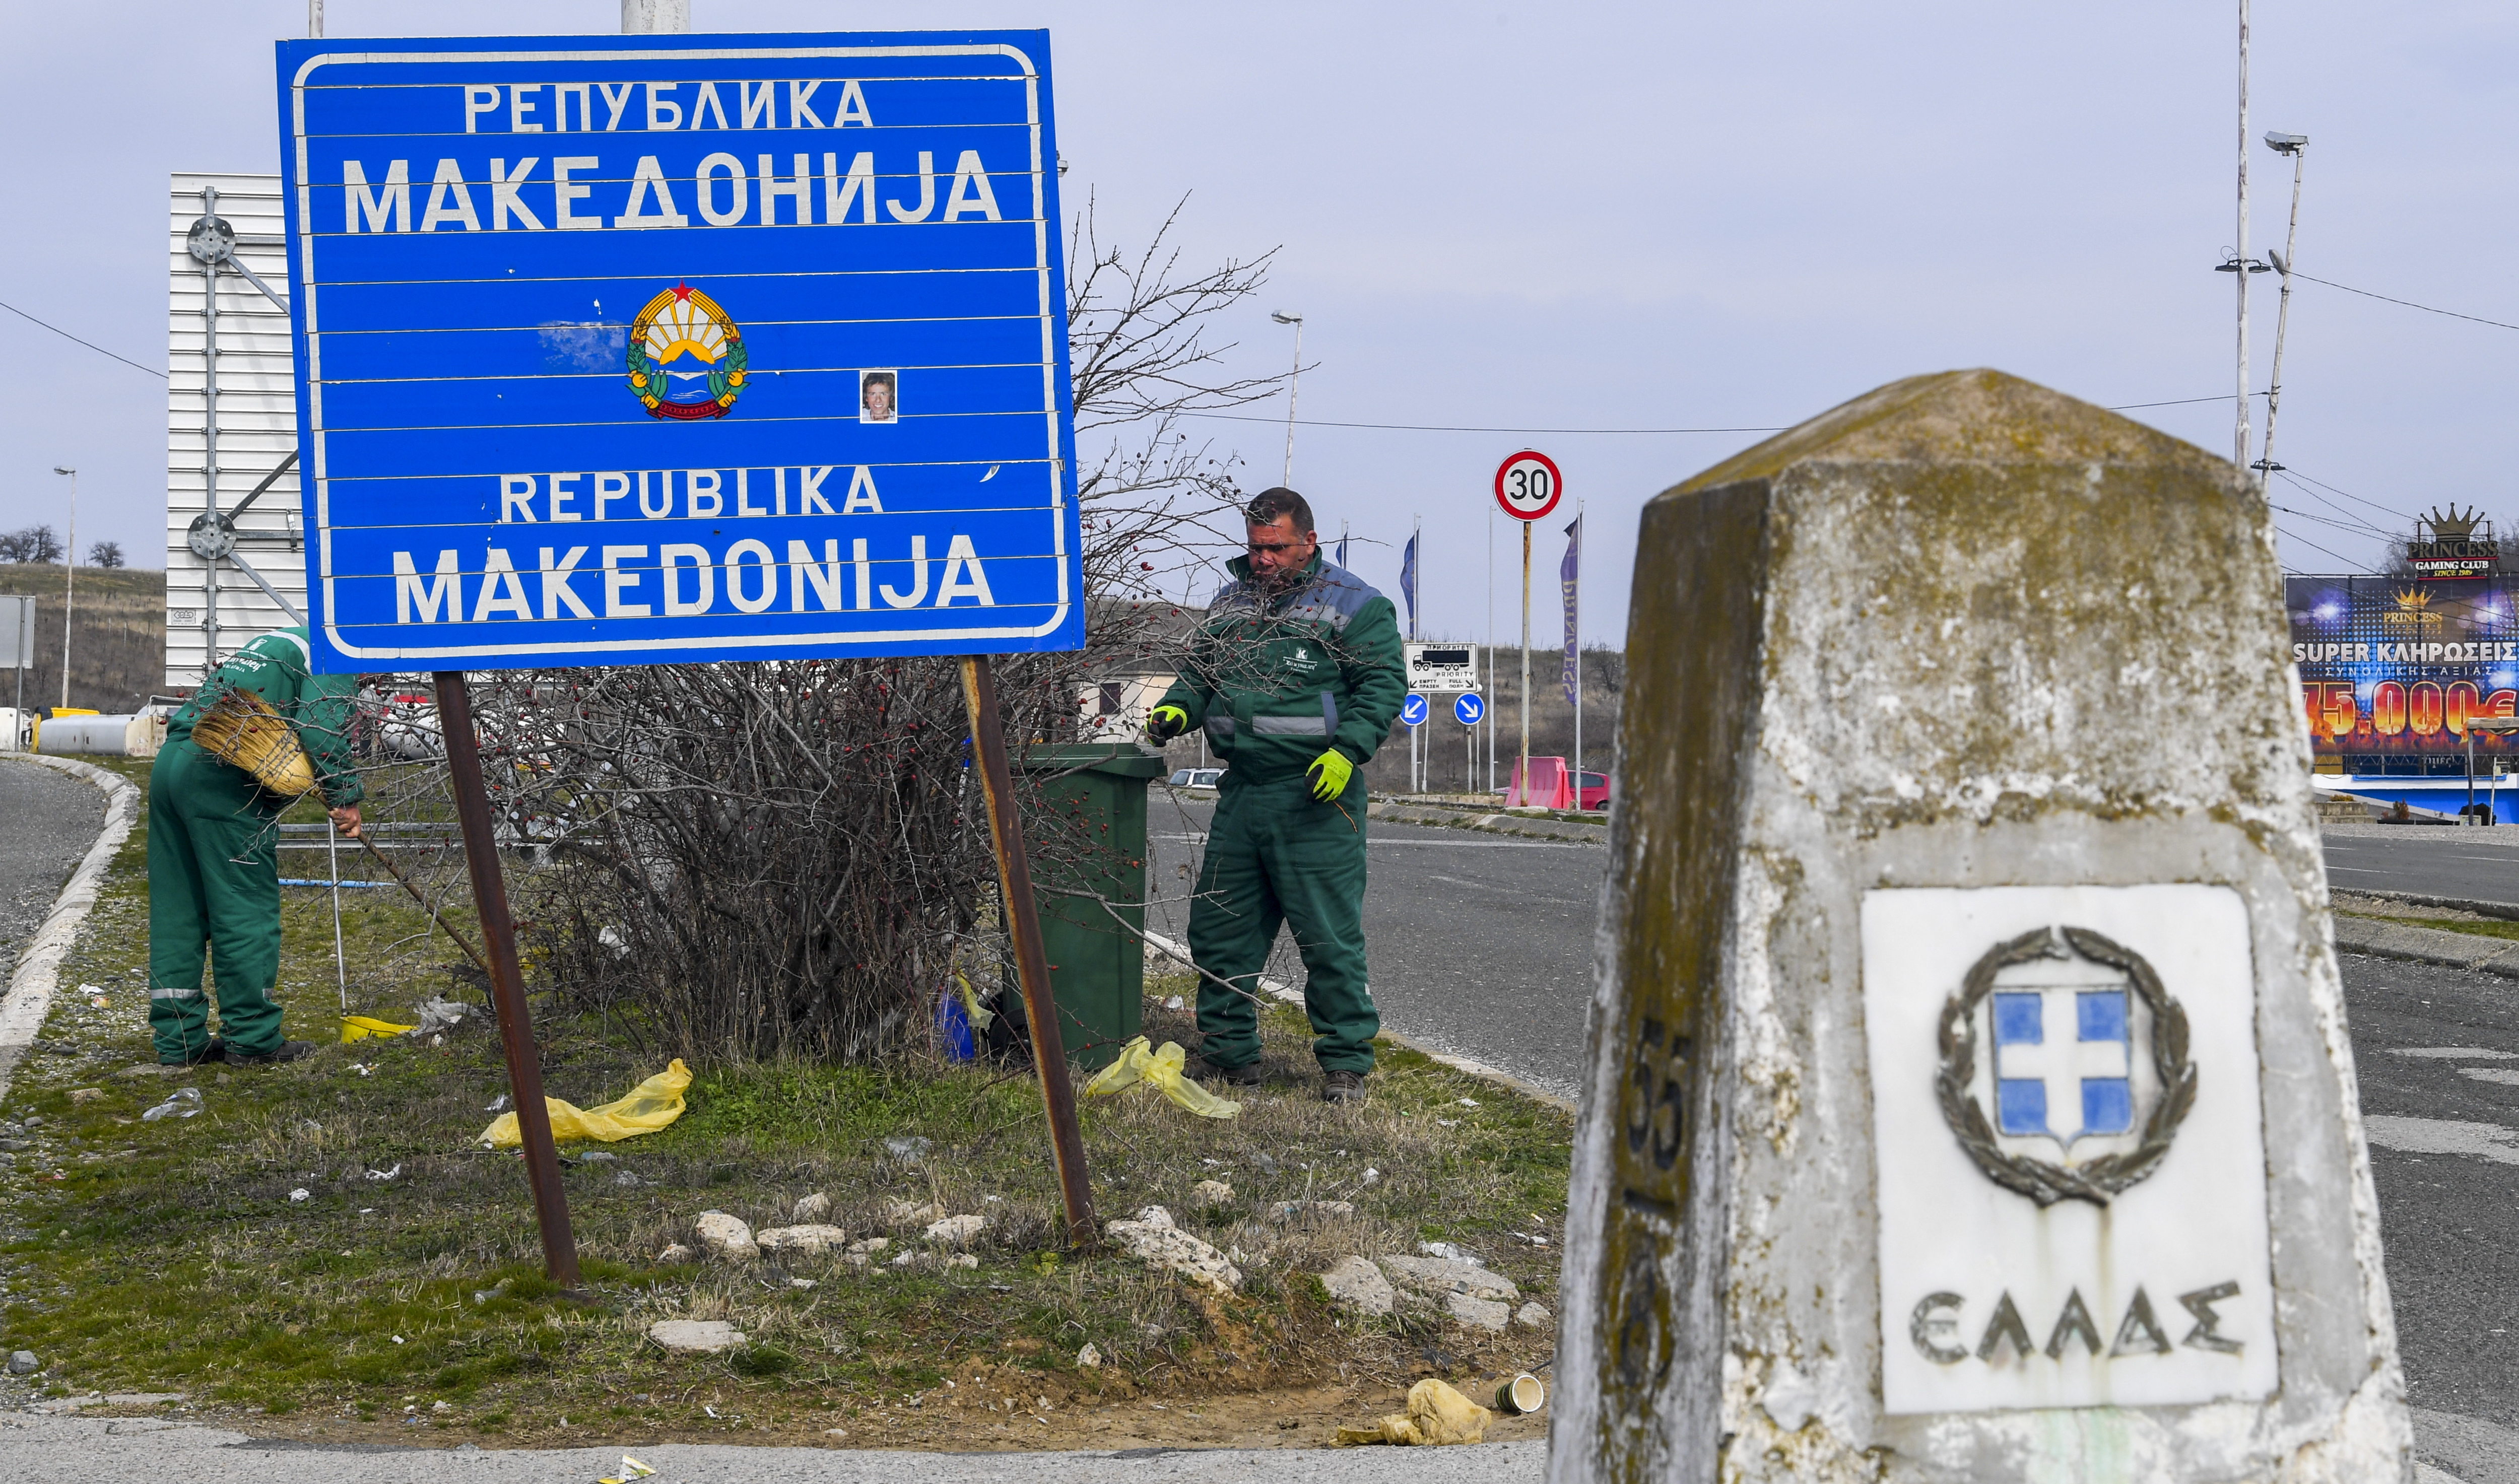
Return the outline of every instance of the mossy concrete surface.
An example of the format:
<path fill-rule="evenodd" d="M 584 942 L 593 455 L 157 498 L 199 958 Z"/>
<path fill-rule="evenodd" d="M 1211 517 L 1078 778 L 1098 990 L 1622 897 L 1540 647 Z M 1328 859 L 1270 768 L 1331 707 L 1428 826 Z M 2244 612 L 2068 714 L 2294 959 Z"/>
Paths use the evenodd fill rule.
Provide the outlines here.
<path fill-rule="evenodd" d="M 1860 397 L 1680 484 L 1647 504 L 1634 582 L 1617 810 L 1565 1283 L 1569 1318 L 1551 1462 L 1552 1479 L 1929 1481 L 2138 1477 L 2304 1481 L 2397 1477 L 2407 1435 L 2368 1165 L 2361 1135 L 2271 518 L 2262 498 L 2230 463 L 2116 415 L 1995 371 L 1914 376 Z M 1908 1345 L 1905 1315 L 1884 1322 L 1878 1262 L 1880 1140 L 1953 1141 L 1943 1122 L 1875 1135 L 1860 928 L 1866 893 L 1894 888 L 2107 887 L 2188 883 L 2227 887 L 2244 901 L 2254 1000 L 2280 1385 L 2272 1397 L 2196 1406 L 1887 1415 L 1883 1344 Z"/>

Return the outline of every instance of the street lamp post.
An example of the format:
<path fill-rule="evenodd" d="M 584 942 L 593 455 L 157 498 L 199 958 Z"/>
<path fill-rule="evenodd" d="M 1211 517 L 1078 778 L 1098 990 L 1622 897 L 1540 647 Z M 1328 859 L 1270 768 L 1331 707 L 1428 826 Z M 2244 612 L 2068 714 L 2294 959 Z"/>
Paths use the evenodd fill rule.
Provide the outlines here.
<path fill-rule="evenodd" d="M 1296 327 L 1293 366 L 1290 375 L 1287 434 L 1281 486 L 1291 488 L 1291 463 L 1294 445 L 1297 402 L 1301 364 L 1301 341 L 1304 316 L 1278 311 L 1270 316 L 1275 323 Z"/>
<path fill-rule="evenodd" d="M 2252 466 L 2267 478 L 2283 466 L 2274 461 L 2274 447 L 2281 385 L 2280 377 L 2296 246 L 2299 208 L 2308 136 L 2270 131 L 2264 138 L 2270 149 L 2293 158 L 2295 174 L 2285 249 L 2278 257 L 2270 250 L 2267 255 L 2280 279 L 2276 338 L 2270 380 L 2268 417 L 2261 457 Z"/>
<path fill-rule="evenodd" d="M 64 663 L 61 706 L 66 709 L 69 706 L 70 634 L 76 550 L 75 521 L 76 515 L 76 471 L 74 467 L 55 466 L 54 472 L 70 478 L 68 536 L 65 556 L 66 569 Z"/>

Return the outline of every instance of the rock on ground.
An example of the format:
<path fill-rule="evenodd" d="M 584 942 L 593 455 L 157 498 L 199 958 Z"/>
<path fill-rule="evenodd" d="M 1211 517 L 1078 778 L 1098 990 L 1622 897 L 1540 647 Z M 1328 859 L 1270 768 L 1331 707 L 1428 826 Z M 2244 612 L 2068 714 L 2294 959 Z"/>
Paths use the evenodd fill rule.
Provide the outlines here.
<path fill-rule="evenodd" d="M 1515 1322 L 1526 1328 L 1545 1331 L 1553 1325 L 1553 1316 L 1550 1310 L 1534 1301 L 1524 1304 L 1514 1315 Z"/>
<path fill-rule="evenodd" d="M 1394 1256 L 1380 1258 L 1380 1267 L 1393 1282 L 1436 1297 L 1456 1293 L 1493 1302 L 1510 1302 L 1520 1298 L 1518 1288 L 1512 1281 L 1474 1262 L 1448 1258 Z"/>
<path fill-rule="evenodd" d="M 1305 1223 L 1332 1218 L 1351 1218 L 1356 1211 L 1352 1202 L 1342 1200 L 1299 1200 L 1283 1202 L 1275 1206 L 1275 1219 L 1281 1223 L 1290 1224 Z"/>
<path fill-rule="evenodd" d="M 659 1253 L 656 1261 L 660 1264 L 671 1264 L 685 1263 L 693 1260 L 695 1254 L 688 1245 L 679 1243 L 670 1244 Z"/>
<path fill-rule="evenodd" d="M 40 1367 L 40 1360 L 34 1352 L 19 1349 L 10 1356 L 7 1367 L 8 1372 L 12 1375 L 24 1375 L 32 1373 Z"/>
<path fill-rule="evenodd" d="M 913 1204 L 901 1199 L 887 1200 L 883 1209 L 883 1218 L 888 1225 L 898 1227 L 917 1225 L 922 1226 L 944 1218 L 948 1213 L 939 1206 L 932 1204 Z"/>
<path fill-rule="evenodd" d="M 814 1193 L 801 1198 L 794 1207 L 792 1219 L 799 1224 L 818 1222 L 830 1212 L 831 1200 L 826 1194 Z"/>
<path fill-rule="evenodd" d="M 1228 1204 L 1234 1200 L 1234 1192 L 1231 1185 L 1213 1179 L 1199 1181 L 1193 1188 L 1193 1197 L 1203 1204 L 1216 1206 Z"/>
<path fill-rule="evenodd" d="M 825 1224 L 802 1224 L 791 1226 L 766 1229 L 758 1233 L 754 1239 L 758 1248 L 766 1252 L 820 1253 L 844 1244 L 848 1238 L 842 1228 Z"/>
<path fill-rule="evenodd" d="M 1167 1208 L 1157 1205 L 1140 1209 L 1135 1220 L 1114 1220 L 1106 1225 L 1106 1236 L 1123 1250 L 1155 1267 L 1162 1268 L 1220 1292 L 1239 1290 L 1244 1275 L 1218 1250 L 1202 1240 L 1175 1227 Z"/>
<path fill-rule="evenodd" d="M 924 1235 L 929 1241 L 955 1245 L 967 1244 L 978 1235 L 985 1225 L 985 1218 L 974 1213 L 946 1217 L 925 1227 Z"/>
<path fill-rule="evenodd" d="M 745 1344 L 749 1337 L 725 1321 L 669 1320 L 656 1322 L 648 1330 L 648 1337 L 667 1351 L 679 1354 L 718 1354 Z"/>
<path fill-rule="evenodd" d="M 745 1261 L 758 1259 L 760 1252 L 749 1225 L 738 1218 L 720 1212 L 711 1211 L 699 1215 L 693 1229 L 701 1247 L 709 1256 L 728 1261 Z"/>
<path fill-rule="evenodd" d="M 1319 1276 L 1324 1288 L 1334 1301 L 1358 1314 L 1376 1316 L 1391 1314 L 1396 1296 L 1393 1288 L 1372 1261 L 1360 1256 L 1351 1255 L 1342 1259 Z"/>
<path fill-rule="evenodd" d="M 1464 1325 L 1492 1332 L 1503 1332 L 1508 1327 L 1510 1311 L 1505 1303 L 1482 1299 L 1456 1291 L 1447 1294 L 1445 1300 L 1447 1311 L 1453 1319 Z"/>

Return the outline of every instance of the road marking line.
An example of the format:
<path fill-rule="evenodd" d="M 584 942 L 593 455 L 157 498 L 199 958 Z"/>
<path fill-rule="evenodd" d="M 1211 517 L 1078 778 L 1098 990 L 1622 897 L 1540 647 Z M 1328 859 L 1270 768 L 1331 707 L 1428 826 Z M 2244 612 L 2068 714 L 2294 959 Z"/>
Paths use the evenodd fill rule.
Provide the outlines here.
<path fill-rule="evenodd" d="M 2390 1054 L 2403 1057 L 2441 1060 L 2497 1060 L 2519 1059 L 2519 1052 L 2515 1052 L 2476 1047 L 2428 1047 L 2424 1048 L 2389 1048 Z"/>
<path fill-rule="evenodd" d="M 2413 1154 L 2471 1156 L 2505 1164 L 2519 1164 L 2519 1130 L 2490 1123 L 2395 1115 L 2365 1114 L 2363 1122 L 2368 1142 L 2379 1147 Z"/>

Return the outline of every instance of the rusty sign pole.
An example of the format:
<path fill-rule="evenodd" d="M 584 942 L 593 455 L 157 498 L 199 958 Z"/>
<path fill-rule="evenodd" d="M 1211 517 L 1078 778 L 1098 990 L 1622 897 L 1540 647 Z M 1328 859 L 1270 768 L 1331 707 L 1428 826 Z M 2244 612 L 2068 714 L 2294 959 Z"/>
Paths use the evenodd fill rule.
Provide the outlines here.
<path fill-rule="evenodd" d="M 987 805 L 999 877 L 1004 919 L 1015 957 L 1072 1244 L 1080 1247 L 1094 1244 L 1097 1232 L 1070 1069 L 1065 1056 L 1011 779 L 991 665 L 988 656 L 964 656 L 960 664 L 973 743 Z"/>
<path fill-rule="evenodd" d="M 460 671 L 435 674 L 435 689 L 459 818 L 492 981 L 492 991 L 546 1262 L 547 1277 L 566 1290 L 580 1288 L 578 1260 L 555 1153 L 501 867 L 498 857 L 465 677 Z"/>

